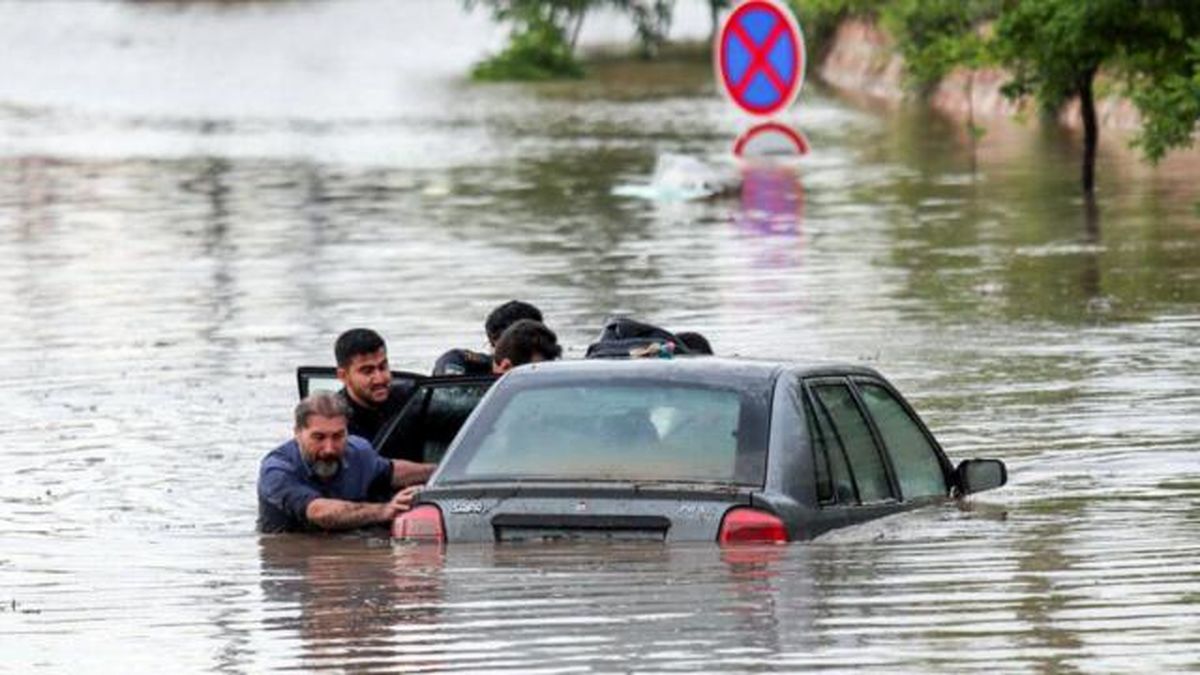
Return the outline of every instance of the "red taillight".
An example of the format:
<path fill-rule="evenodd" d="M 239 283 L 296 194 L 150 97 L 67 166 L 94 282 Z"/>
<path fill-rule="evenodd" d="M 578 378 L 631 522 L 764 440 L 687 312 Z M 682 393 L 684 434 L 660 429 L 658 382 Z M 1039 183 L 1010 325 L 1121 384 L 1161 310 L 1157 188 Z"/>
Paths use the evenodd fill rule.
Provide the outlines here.
<path fill-rule="evenodd" d="M 788 539 L 787 529 L 781 519 L 770 513 L 746 507 L 738 507 L 727 511 L 723 519 L 717 543 L 724 544 L 751 543 L 786 543 Z"/>
<path fill-rule="evenodd" d="M 430 504 L 424 504 L 400 515 L 394 520 L 392 528 L 392 537 L 399 540 L 420 542 L 441 543 L 445 542 L 445 537 L 441 513 L 437 506 Z"/>

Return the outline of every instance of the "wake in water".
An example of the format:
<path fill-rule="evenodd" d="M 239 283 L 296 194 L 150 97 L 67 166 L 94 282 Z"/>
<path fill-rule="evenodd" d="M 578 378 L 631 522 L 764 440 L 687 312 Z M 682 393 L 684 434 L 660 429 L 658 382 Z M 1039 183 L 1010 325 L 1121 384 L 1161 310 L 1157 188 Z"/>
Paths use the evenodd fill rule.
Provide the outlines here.
<path fill-rule="evenodd" d="M 740 190 L 742 181 L 740 173 L 736 165 L 732 163 L 708 162 L 691 156 L 664 152 L 658 156 L 650 181 L 646 184 L 619 184 L 612 189 L 612 195 L 657 201 L 680 202 L 706 199 L 736 194 Z"/>

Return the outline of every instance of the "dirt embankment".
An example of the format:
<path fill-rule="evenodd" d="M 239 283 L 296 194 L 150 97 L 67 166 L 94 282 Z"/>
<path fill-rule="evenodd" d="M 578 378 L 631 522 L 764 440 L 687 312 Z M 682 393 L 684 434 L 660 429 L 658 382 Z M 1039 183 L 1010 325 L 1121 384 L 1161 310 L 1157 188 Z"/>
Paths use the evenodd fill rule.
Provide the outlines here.
<path fill-rule="evenodd" d="M 884 100 L 897 101 L 913 94 L 903 79 L 905 61 L 895 49 L 890 37 L 871 22 L 860 20 L 847 20 L 840 25 L 827 53 L 817 68 L 818 75 L 831 85 Z M 999 90 L 1009 77 L 1002 69 L 965 70 L 960 68 L 940 82 L 928 97 L 929 104 L 943 113 L 962 119 L 983 119 L 1000 116 L 1008 117 L 1032 111 L 1005 98 Z M 1133 132 L 1140 126 L 1140 118 L 1135 107 L 1129 100 L 1118 97 L 1108 97 L 1097 100 L 1097 111 L 1101 127 Z M 1059 122 L 1073 129 L 1081 126 L 1077 100 L 1072 100 L 1059 113 Z"/>

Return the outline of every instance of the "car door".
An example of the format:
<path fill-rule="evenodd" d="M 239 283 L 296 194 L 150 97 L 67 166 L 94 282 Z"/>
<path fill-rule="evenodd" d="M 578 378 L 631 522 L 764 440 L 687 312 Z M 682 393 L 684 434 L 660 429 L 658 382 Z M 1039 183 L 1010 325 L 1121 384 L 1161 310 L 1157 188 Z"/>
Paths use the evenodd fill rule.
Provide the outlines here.
<path fill-rule="evenodd" d="M 817 499 L 825 529 L 867 520 L 901 509 L 899 494 L 889 460 L 880 444 L 850 380 L 843 377 L 806 378 L 804 385 L 805 414 L 812 443 Z"/>
<path fill-rule="evenodd" d="M 323 391 L 338 391 L 342 389 L 343 385 L 337 377 L 337 368 L 330 366 L 299 366 L 296 373 L 299 399 L 307 397 L 310 392 Z M 426 380 L 428 376 L 412 372 L 392 370 L 392 386 L 410 389 L 416 386 L 420 382 Z"/>
<path fill-rule="evenodd" d="M 880 442 L 889 458 L 900 492 L 900 497 L 904 502 L 937 500 L 948 496 L 953 470 L 949 461 L 925 426 L 899 394 L 883 381 L 871 378 L 855 377 L 852 381 L 857 395 L 870 420 Z"/>
<path fill-rule="evenodd" d="M 421 462 L 439 462 L 450 443 L 491 386 L 498 378 L 494 376 L 454 376 L 422 377 L 405 406 L 385 425 L 376 439 L 376 449 L 383 457 Z"/>

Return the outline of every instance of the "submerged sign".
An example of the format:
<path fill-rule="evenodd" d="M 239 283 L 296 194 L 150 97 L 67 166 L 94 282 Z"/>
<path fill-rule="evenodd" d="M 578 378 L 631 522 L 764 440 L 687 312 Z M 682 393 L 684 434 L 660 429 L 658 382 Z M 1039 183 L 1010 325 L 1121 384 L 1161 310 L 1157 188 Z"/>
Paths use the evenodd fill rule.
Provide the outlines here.
<path fill-rule="evenodd" d="M 746 0 L 727 17 L 719 32 L 714 52 L 718 82 L 732 102 L 751 115 L 769 116 L 787 108 L 795 101 L 803 84 L 805 67 L 803 34 L 789 10 L 770 0 Z"/>
<path fill-rule="evenodd" d="M 800 131 L 774 121 L 769 121 L 752 127 L 739 136 L 734 145 L 734 155 L 741 158 L 803 156 L 808 154 L 810 147 L 807 137 Z"/>

